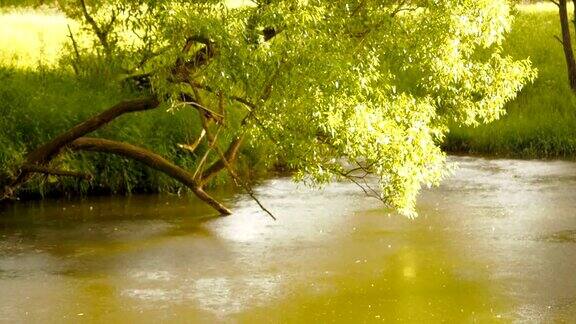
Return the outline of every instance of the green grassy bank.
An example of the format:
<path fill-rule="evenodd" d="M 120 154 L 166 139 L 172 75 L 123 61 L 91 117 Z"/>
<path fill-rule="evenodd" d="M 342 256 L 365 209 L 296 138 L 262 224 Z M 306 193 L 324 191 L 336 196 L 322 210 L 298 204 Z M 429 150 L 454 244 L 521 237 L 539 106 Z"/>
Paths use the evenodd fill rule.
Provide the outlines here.
<path fill-rule="evenodd" d="M 572 158 L 576 156 L 576 97 L 570 90 L 567 79 L 565 63 L 561 45 L 553 36 L 560 35 L 557 7 L 552 4 L 542 3 L 540 4 L 520 6 L 512 31 L 504 46 L 506 53 L 516 58 L 524 58 L 529 57 L 538 71 L 538 77 L 534 83 L 525 87 L 516 100 L 508 104 L 506 108 L 508 113 L 499 120 L 490 124 L 472 128 L 452 127 L 444 147 L 449 151 L 466 153 L 529 158 Z"/>

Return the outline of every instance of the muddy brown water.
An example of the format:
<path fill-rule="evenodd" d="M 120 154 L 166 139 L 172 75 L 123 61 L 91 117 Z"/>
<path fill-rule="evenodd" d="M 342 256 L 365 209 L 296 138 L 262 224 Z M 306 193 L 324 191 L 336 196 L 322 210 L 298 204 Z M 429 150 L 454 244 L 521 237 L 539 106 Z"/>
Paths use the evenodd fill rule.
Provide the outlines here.
<path fill-rule="evenodd" d="M 212 212 L 192 197 L 162 196 L 141 196 L 19 203 L 0 210 L 0 322 L 74 323 L 81 322 L 311 322 L 379 322 L 555 322 L 576 323 L 576 164 L 568 162 L 497 160 L 453 156 L 460 168 L 438 188 L 424 191 L 418 203 L 419 219 L 410 220 L 391 213 L 347 183 L 337 183 L 318 191 L 296 185 L 286 178 L 267 180 L 256 188 L 260 197 L 279 218 L 272 222 L 246 195 L 226 193 L 220 195 L 236 212 L 232 217 L 214 218 Z"/>

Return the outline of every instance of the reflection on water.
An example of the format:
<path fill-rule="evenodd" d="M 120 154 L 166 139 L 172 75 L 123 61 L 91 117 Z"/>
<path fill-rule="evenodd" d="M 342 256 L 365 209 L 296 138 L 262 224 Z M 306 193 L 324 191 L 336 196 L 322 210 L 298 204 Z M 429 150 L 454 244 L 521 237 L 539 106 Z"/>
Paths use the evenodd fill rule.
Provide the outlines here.
<path fill-rule="evenodd" d="M 336 183 L 319 192 L 302 188 L 283 178 L 266 181 L 256 191 L 279 218 L 275 223 L 244 195 L 220 194 L 237 213 L 231 217 L 219 218 L 192 197 L 152 196 L 135 196 L 127 198 L 94 198 L 73 202 L 51 201 L 18 204 L 6 207 L 0 213 L 0 321 L 37 322 L 118 321 L 156 322 L 177 320 L 250 322 L 322 320 L 327 321 L 477 321 L 481 322 L 538 321 L 570 321 L 576 318 L 576 196 L 576 163 L 550 162 L 453 158 L 461 165 L 457 172 L 439 188 L 424 192 L 419 203 L 420 218 L 413 221 L 394 215 L 347 183 Z"/>

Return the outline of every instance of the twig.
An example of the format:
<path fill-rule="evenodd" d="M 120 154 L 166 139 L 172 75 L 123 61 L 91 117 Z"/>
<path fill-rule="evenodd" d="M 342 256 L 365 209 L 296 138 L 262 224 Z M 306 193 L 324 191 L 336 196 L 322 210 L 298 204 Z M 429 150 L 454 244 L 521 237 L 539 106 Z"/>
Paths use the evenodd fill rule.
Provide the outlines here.
<path fill-rule="evenodd" d="M 194 106 L 199 108 L 207 112 L 212 115 L 212 116 L 217 117 L 220 119 L 219 122 L 223 120 L 224 118 L 224 116 L 206 107 L 205 107 L 198 103 L 193 101 L 189 102 L 182 102 L 182 104 L 186 104 Z"/>
<path fill-rule="evenodd" d="M 256 196 L 251 187 L 238 176 L 229 162 L 226 157 L 224 153 L 216 143 L 216 137 L 211 134 L 208 123 L 210 123 L 203 114 L 199 112 L 199 116 L 201 120 L 203 128 L 206 132 L 206 136 L 209 141 L 213 144 L 214 149 L 235 183 L 246 191 L 251 198 L 258 204 L 260 208 L 270 216 L 274 220 L 278 220 L 259 200 Z M 195 93 L 195 98 L 197 102 L 202 102 L 199 91 L 195 88 L 193 88 Z M 220 130 L 220 127 L 217 129 Z"/>
<path fill-rule="evenodd" d="M 256 105 L 248 100 L 248 99 L 241 97 L 232 95 L 232 96 L 227 97 L 233 100 L 243 104 L 249 111 L 252 109 L 256 109 Z M 213 93 L 216 91 L 211 87 L 207 85 L 203 85 L 198 83 L 192 83 L 191 85 L 196 88 L 204 90 Z"/>
<path fill-rule="evenodd" d="M 201 133 L 197 140 L 191 145 L 187 144 L 177 144 L 178 147 L 185 150 L 189 151 L 190 153 L 194 153 L 195 150 L 198 146 L 201 141 L 204 137 L 206 133 L 204 129 L 202 129 Z"/>
<path fill-rule="evenodd" d="M 67 26 L 69 33 L 69 37 L 71 40 L 76 57 L 76 64 L 72 64 L 72 66 L 76 75 L 78 76 L 79 72 L 79 66 L 81 62 L 80 57 L 80 55 L 77 43 L 74 37 L 71 29 L 69 24 L 67 24 Z"/>
<path fill-rule="evenodd" d="M 218 127 L 216 133 L 212 138 L 208 138 L 209 142 L 208 148 L 201 159 L 193 175 L 193 179 L 198 179 L 196 178 L 203 173 L 201 171 L 202 169 L 211 150 L 213 149 L 221 127 Z M 207 133 L 204 127 L 203 131 Z"/>
<path fill-rule="evenodd" d="M 254 201 L 258 204 L 261 209 L 269 215 L 272 219 L 276 221 L 277 219 L 260 201 L 255 195 L 252 189 L 248 184 L 244 182 L 238 183 L 236 178 L 239 176 L 231 174 L 233 177 L 236 184 L 243 188 Z M 230 168 L 228 171 L 230 172 Z"/>
<path fill-rule="evenodd" d="M 563 41 L 559 36 L 555 35 L 554 34 L 554 38 L 562 45 L 564 45 L 564 42 Z"/>
<path fill-rule="evenodd" d="M 386 201 L 382 198 L 380 194 L 370 186 L 366 180 L 366 177 L 371 173 L 363 169 L 366 167 L 359 166 L 359 167 L 352 170 L 362 170 L 366 173 L 362 176 L 356 176 L 350 175 L 350 171 L 344 172 L 337 170 L 331 170 L 341 176 L 352 182 L 362 189 L 366 196 L 380 200 L 382 203 L 386 204 Z M 358 181 L 362 180 L 363 184 Z"/>
<path fill-rule="evenodd" d="M 374 194 L 374 197 L 376 197 L 380 200 L 384 202 L 385 201 L 381 198 L 380 194 L 369 185 L 365 178 L 362 179 L 367 188 Z"/>

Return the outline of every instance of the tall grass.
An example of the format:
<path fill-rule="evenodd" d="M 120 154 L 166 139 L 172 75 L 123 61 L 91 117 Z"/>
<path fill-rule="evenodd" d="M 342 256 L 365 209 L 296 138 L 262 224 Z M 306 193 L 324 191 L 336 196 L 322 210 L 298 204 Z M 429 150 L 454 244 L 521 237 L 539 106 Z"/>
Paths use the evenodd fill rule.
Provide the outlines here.
<path fill-rule="evenodd" d="M 556 5 L 545 3 L 538 4 L 521 6 L 511 34 L 504 45 L 504 49 L 507 54 L 519 59 L 529 57 L 539 72 L 537 80 L 532 84 L 525 87 L 516 100 L 506 106 L 507 114 L 499 120 L 490 124 L 477 127 L 451 127 L 451 131 L 444 145 L 447 150 L 460 152 L 531 158 L 573 158 L 576 154 L 576 97 L 571 91 L 567 80 L 566 67 L 561 44 L 553 37 L 561 33 Z"/>

